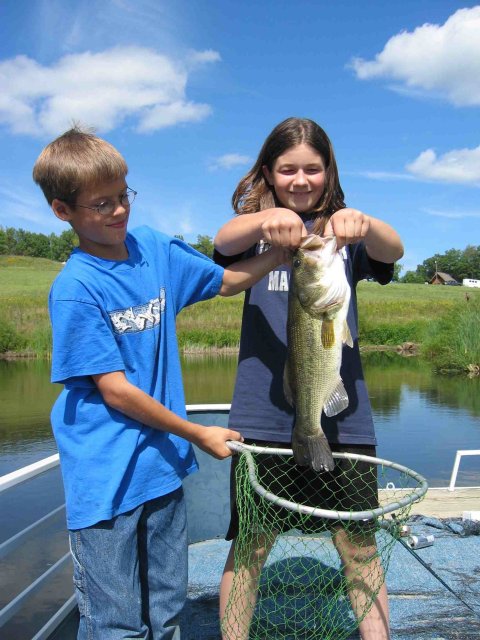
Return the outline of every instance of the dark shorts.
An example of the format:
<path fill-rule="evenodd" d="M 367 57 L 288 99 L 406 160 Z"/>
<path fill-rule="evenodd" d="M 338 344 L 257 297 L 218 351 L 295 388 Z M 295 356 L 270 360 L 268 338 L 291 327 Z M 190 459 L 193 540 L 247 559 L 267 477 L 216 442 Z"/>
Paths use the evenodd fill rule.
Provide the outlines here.
<path fill-rule="evenodd" d="M 293 502 L 313 507 L 338 511 L 368 511 L 378 507 L 377 465 L 366 461 L 336 459 L 333 472 L 319 474 L 311 469 L 296 465 L 291 457 L 267 454 L 254 454 L 258 480 L 262 486 L 275 495 Z M 279 533 L 294 529 L 301 529 L 305 534 L 329 530 L 341 526 L 350 530 L 366 533 L 376 528 L 373 521 L 348 522 L 303 515 L 278 506 L 261 497 L 243 479 L 239 495 L 240 503 L 237 504 L 237 471 L 241 456 L 235 454 L 232 459 L 230 485 L 231 518 L 226 540 L 231 540 L 237 537 L 239 532 L 239 512 L 248 508 L 249 501 L 256 513 L 255 517 L 263 522 L 265 529 L 269 527 Z M 369 445 L 351 445 L 331 444 L 332 452 L 361 454 L 376 457 L 376 447 Z M 249 440 L 245 439 L 245 444 L 253 444 L 278 448 L 289 448 L 289 444 Z"/>

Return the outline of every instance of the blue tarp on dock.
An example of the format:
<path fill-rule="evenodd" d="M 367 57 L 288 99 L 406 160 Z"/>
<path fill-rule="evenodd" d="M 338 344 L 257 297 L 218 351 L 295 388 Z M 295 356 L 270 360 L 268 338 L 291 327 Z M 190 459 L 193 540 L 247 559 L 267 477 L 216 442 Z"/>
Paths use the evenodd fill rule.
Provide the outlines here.
<path fill-rule="evenodd" d="M 408 551 L 399 542 L 394 546 L 387 577 L 387 583 L 389 594 L 392 640 L 480 640 L 480 535 L 462 536 L 447 527 L 441 529 L 424 524 L 425 520 L 417 520 L 412 523 L 412 529 L 415 534 L 432 534 L 436 537 L 433 545 L 415 551 L 446 584 L 477 612 L 477 616 L 457 598 L 453 595 Z M 189 595 L 184 617 L 181 640 L 216 640 L 220 639 L 218 616 L 218 587 L 224 563 L 230 543 L 217 539 L 191 544 L 189 553 L 190 565 Z M 352 639 L 359 635 L 351 635 Z"/>

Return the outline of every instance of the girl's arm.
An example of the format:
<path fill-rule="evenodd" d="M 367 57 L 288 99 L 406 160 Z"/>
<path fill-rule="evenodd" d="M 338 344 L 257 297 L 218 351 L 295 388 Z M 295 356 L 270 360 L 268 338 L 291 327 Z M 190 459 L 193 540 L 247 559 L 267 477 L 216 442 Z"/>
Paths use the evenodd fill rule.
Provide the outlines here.
<path fill-rule="evenodd" d="M 306 236 L 307 232 L 301 218 L 294 212 L 288 209 L 280 208 L 272 208 L 255 213 L 238 215 L 226 223 L 219 231 L 214 240 L 215 248 L 222 254 L 228 256 L 242 253 L 262 239 L 273 246 L 294 249 L 299 246 L 302 237 Z"/>
<path fill-rule="evenodd" d="M 330 218 L 325 227 L 323 236 L 332 235 L 337 236 L 337 244 L 339 248 L 347 244 L 352 244 L 363 240 L 369 257 L 375 260 L 386 263 L 392 263 L 400 259 L 403 255 L 403 244 L 397 232 L 385 222 L 354 209 L 344 208 L 334 213 Z"/>
<path fill-rule="evenodd" d="M 221 459 L 231 456 L 231 451 L 225 444 L 227 440 L 242 440 L 241 434 L 236 431 L 216 426 L 203 426 L 184 419 L 172 412 L 159 402 L 128 381 L 123 371 L 116 371 L 92 376 L 106 404 L 116 410 L 139 422 L 152 428 L 178 435 L 195 444 L 204 451 L 217 458 Z"/>

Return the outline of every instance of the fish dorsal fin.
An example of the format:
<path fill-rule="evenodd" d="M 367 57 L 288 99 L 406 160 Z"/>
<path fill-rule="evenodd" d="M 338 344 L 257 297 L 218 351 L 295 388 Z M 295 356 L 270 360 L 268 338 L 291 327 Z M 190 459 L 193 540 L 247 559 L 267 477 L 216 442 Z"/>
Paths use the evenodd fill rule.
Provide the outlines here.
<path fill-rule="evenodd" d="M 328 399 L 323 408 L 326 416 L 331 417 L 336 415 L 348 407 L 349 403 L 349 399 L 342 380 L 339 378 L 338 382 L 334 390 Z"/>
<path fill-rule="evenodd" d="M 332 320 L 324 319 L 322 323 L 321 332 L 321 339 L 322 345 L 324 349 L 329 349 L 333 347 L 335 342 L 335 334 L 334 323 Z"/>

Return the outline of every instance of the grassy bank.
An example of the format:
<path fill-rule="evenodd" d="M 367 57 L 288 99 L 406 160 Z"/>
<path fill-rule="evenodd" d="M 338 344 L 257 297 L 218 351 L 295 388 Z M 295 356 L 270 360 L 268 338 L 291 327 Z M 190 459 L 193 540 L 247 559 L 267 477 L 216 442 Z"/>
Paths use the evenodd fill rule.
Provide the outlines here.
<path fill-rule="evenodd" d="M 51 335 L 47 308 L 49 288 L 53 280 L 61 268 L 61 264 L 44 259 L 19 256 L 0 256 L 0 354 L 10 352 L 21 355 L 33 355 L 43 357 L 48 356 L 51 350 Z"/>
<path fill-rule="evenodd" d="M 357 288 L 360 323 L 360 341 L 362 346 L 394 346 L 409 342 L 421 345 L 422 353 L 442 369 L 462 369 L 471 364 L 480 365 L 480 339 L 478 329 L 480 317 L 480 290 L 468 290 L 470 301 L 465 299 L 466 288 L 404 284 L 393 284 L 383 287 L 371 282 L 361 282 Z M 48 291 L 52 281 L 62 267 L 57 263 L 41 259 L 0 256 L 0 354 L 31 355 L 47 358 L 51 350 L 51 338 L 47 308 Z M 187 351 L 233 348 L 238 347 L 243 299 L 242 294 L 231 298 L 217 298 L 194 305 L 181 312 L 177 323 L 180 348 Z"/>
<path fill-rule="evenodd" d="M 480 364 L 480 290 L 470 289 L 463 287 L 435 286 L 404 284 L 392 284 L 386 287 L 380 287 L 375 283 L 361 282 L 358 287 L 360 327 L 360 341 L 362 345 L 417 343 L 422 356 L 431 361 L 435 369 L 440 372 L 452 372 L 469 371 L 478 375 Z"/>

